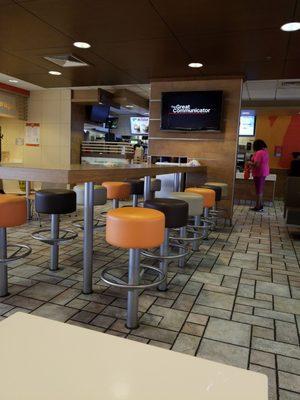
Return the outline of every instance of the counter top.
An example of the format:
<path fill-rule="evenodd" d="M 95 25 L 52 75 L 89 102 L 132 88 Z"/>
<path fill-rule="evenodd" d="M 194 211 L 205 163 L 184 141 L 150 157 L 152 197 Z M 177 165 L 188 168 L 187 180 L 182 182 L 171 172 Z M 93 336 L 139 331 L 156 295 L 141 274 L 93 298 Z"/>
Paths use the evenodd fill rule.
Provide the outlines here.
<path fill-rule="evenodd" d="M 276 181 L 277 177 L 277 175 L 275 174 L 270 174 L 266 177 L 266 181 Z M 236 179 L 244 179 L 244 173 L 242 172 L 237 172 L 236 175 Z M 253 180 L 253 177 L 252 176 L 248 179 Z"/>
<path fill-rule="evenodd" d="M 15 179 L 19 180 L 52 182 L 72 184 L 87 182 L 101 183 L 105 180 L 115 180 L 129 178 L 137 178 L 147 176 L 154 176 L 160 174 L 194 172 L 206 172 L 206 167 L 200 166 L 195 167 L 187 166 L 174 166 L 150 164 L 132 164 L 116 166 L 71 164 L 60 168 L 54 167 L 39 167 L 22 164 L 6 164 L 0 163 L 0 179 Z"/>
<path fill-rule="evenodd" d="M 97 400 L 101 399 L 110 400 L 183 400 L 219 400 L 223 399 L 238 400 L 267 400 L 267 377 L 261 374 L 186 355 L 83 328 L 23 313 L 18 313 L 0 322 L 0 354 L 1 398 L 12 400 Z"/>

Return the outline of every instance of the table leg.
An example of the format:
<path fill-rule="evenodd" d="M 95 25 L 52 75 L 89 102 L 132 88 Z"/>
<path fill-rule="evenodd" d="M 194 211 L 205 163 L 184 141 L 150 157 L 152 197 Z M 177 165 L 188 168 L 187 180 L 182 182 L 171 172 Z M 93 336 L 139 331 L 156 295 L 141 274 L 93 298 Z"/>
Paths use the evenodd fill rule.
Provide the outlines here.
<path fill-rule="evenodd" d="M 26 195 L 27 213 L 27 220 L 31 220 L 32 217 L 31 212 L 31 200 L 29 198 L 31 190 L 31 183 L 30 181 L 26 181 L 25 185 Z"/>
<path fill-rule="evenodd" d="M 151 176 L 145 176 L 144 179 L 144 201 L 147 200 L 151 199 Z"/>
<path fill-rule="evenodd" d="M 84 221 L 83 254 L 83 294 L 89 294 L 93 292 L 92 284 L 93 262 L 93 235 L 94 201 L 94 186 L 93 182 L 86 182 L 84 185 Z"/>
<path fill-rule="evenodd" d="M 7 264 L 3 262 L 0 265 L 0 297 L 3 297 L 8 295 L 8 277 Z M 0 258 L 3 260 L 7 258 L 7 243 L 6 228 L 0 228 Z"/>
<path fill-rule="evenodd" d="M 174 173 L 174 181 L 173 188 L 174 192 L 179 192 L 180 190 L 180 174 L 178 173 Z"/>
<path fill-rule="evenodd" d="M 161 259 L 159 262 L 159 266 L 160 270 L 166 277 L 166 279 L 158 286 L 158 290 L 162 291 L 166 291 L 167 289 L 167 281 L 168 263 L 169 263 L 168 259 Z M 170 233 L 168 228 L 166 228 L 164 234 L 164 242 L 161 244 L 160 249 L 160 256 L 168 256 L 169 254 L 169 237 Z"/>

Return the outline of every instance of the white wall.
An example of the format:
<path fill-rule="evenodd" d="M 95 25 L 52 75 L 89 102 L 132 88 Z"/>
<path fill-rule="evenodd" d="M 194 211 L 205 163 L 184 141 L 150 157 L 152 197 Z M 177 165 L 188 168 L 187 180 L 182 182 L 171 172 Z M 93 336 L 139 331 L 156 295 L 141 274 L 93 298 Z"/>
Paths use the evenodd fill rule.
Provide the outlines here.
<path fill-rule="evenodd" d="M 16 145 L 16 139 L 20 138 L 24 140 L 25 125 L 25 121 L 17 120 L 19 119 L 2 117 L 0 119 L 0 125 L 2 129 L 3 138 L 2 141 L 2 162 L 9 162 L 16 163 L 23 162 L 23 158 L 24 146 L 22 145 Z"/>
<path fill-rule="evenodd" d="M 54 166 L 63 167 L 70 163 L 71 113 L 71 89 L 46 89 L 48 90 L 34 91 L 31 92 L 28 105 L 28 122 L 35 123 L 40 123 L 40 147 L 34 147 L 24 146 L 24 162 L 36 166 L 40 165 L 44 167 Z"/>

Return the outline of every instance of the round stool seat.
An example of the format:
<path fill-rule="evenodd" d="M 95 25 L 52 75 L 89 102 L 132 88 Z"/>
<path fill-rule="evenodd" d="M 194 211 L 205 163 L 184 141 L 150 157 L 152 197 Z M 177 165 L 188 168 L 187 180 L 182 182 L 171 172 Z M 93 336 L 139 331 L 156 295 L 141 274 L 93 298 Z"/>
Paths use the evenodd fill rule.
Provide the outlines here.
<path fill-rule="evenodd" d="M 76 211 L 76 194 L 73 190 L 61 189 L 44 189 L 36 192 L 35 197 L 35 208 L 37 213 L 54 214 L 68 214 Z"/>
<path fill-rule="evenodd" d="M 194 193 L 203 196 L 204 204 L 203 204 L 205 208 L 210 208 L 214 206 L 215 204 L 215 194 L 214 190 L 210 189 L 194 187 L 190 188 L 185 189 L 185 192 Z"/>
<path fill-rule="evenodd" d="M 26 223 L 27 213 L 26 201 L 25 197 L 18 196 L 14 195 L 2 194 L 0 196 L 0 227 L 3 228 L 18 226 Z"/>
<path fill-rule="evenodd" d="M 207 186 L 208 185 L 217 186 L 221 187 L 222 191 L 222 198 L 223 198 L 227 197 L 228 193 L 228 184 L 223 182 L 207 182 L 203 185 Z"/>
<path fill-rule="evenodd" d="M 94 185 L 94 205 L 97 206 L 106 204 L 107 198 L 107 190 L 104 186 L 98 185 Z M 76 195 L 76 201 L 78 205 L 84 205 L 84 185 L 77 185 L 72 189 L 75 191 Z"/>
<path fill-rule="evenodd" d="M 184 192 L 171 192 L 165 195 L 167 196 L 165 197 L 170 198 L 182 200 L 188 203 L 189 212 L 189 216 L 193 216 L 191 217 L 202 215 L 203 211 L 203 205 L 204 201 L 203 196 L 194 193 Z"/>
<path fill-rule="evenodd" d="M 146 200 L 144 203 L 144 208 L 149 208 L 157 210 L 162 212 L 165 216 L 165 228 L 179 228 L 187 225 L 188 219 L 188 203 L 182 200 L 173 199 L 165 198 L 158 198 L 151 200 Z"/>
<path fill-rule="evenodd" d="M 125 182 L 128 182 L 130 186 L 132 196 L 133 195 L 143 195 L 144 191 L 144 182 L 140 180 L 129 180 Z"/>
<path fill-rule="evenodd" d="M 222 188 L 218 186 L 204 184 L 206 185 L 202 186 L 202 187 L 210 189 L 215 191 L 215 201 L 219 202 L 222 198 Z"/>
<path fill-rule="evenodd" d="M 114 199 L 119 200 L 125 200 L 129 198 L 131 193 L 130 184 L 126 182 L 122 182 L 106 181 L 108 182 L 103 182 L 102 185 L 103 186 L 107 189 L 107 199 L 112 200 Z"/>
<path fill-rule="evenodd" d="M 164 239 L 165 218 L 164 214 L 156 210 L 136 207 L 127 207 L 110 210 L 107 214 L 106 225 L 106 241 L 111 245 L 123 248 L 137 249 L 158 247 L 163 243 Z"/>

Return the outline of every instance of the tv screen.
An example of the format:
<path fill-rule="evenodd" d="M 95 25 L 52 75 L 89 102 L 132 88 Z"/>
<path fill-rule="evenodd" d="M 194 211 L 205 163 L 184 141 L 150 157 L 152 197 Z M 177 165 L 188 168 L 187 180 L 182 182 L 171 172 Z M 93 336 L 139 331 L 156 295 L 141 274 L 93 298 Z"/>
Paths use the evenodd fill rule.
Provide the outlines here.
<path fill-rule="evenodd" d="M 105 123 L 109 115 L 110 107 L 111 106 L 101 105 L 96 105 L 91 107 L 90 118 L 88 119 L 92 122 L 99 123 Z"/>
<path fill-rule="evenodd" d="M 130 118 L 131 130 L 131 134 L 138 135 L 142 134 L 143 135 L 148 134 L 149 128 L 149 117 L 132 117 Z"/>
<path fill-rule="evenodd" d="M 239 136 L 243 136 L 248 137 L 255 136 L 255 132 L 256 120 L 255 112 L 251 110 L 244 110 L 241 112 L 240 119 L 239 132 Z"/>
<path fill-rule="evenodd" d="M 221 131 L 222 99 L 223 91 L 193 91 L 191 92 L 166 92 L 162 93 L 161 118 L 161 130 L 203 131 Z"/>
<path fill-rule="evenodd" d="M 118 125 L 118 117 L 111 117 L 106 119 L 105 128 L 110 129 L 116 129 Z"/>

